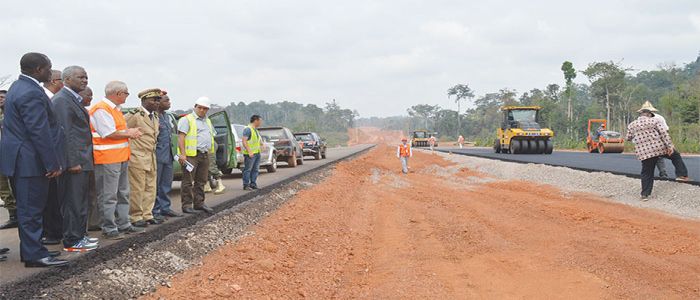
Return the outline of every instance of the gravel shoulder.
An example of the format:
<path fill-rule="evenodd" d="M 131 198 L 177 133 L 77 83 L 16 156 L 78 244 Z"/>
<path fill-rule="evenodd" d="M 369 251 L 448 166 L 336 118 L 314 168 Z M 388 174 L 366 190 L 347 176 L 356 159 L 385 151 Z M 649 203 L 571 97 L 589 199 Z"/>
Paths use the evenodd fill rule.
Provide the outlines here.
<path fill-rule="evenodd" d="M 594 173 L 567 168 L 537 164 L 524 164 L 460 155 L 452 155 L 439 152 L 434 153 L 461 166 L 468 166 L 475 170 L 501 179 L 522 180 L 551 185 L 568 192 L 581 192 L 594 194 L 608 200 L 636 207 L 653 209 L 685 218 L 700 219 L 700 186 L 696 186 L 668 181 L 655 181 L 652 195 L 649 201 L 643 202 L 639 200 L 641 184 L 639 179 L 602 172 Z"/>

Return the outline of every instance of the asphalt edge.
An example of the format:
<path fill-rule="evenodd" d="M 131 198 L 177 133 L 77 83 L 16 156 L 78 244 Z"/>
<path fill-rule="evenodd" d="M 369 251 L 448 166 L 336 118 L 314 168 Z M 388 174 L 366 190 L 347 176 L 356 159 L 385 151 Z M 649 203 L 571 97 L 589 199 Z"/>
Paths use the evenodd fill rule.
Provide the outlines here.
<path fill-rule="evenodd" d="M 486 159 L 496 160 L 515 163 L 524 164 L 538 164 L 557 167 L 563 167 L 576 170 L 583 171 L 591 173 L 607 173 L 624 176 L 637 179 L 641 179 L 641 174 L 630 174 L 622 172 L 600 170 L 587 168 L 566 166 L 566 165 L 543 163 L 529 162 L 506 158 L 496 158 L 484 155 L 473 153 L 454 152 L 450 150 L 446 149 L 435 149 L 435 151 L 460 155 L 476 157 Z M 665 181 L 674 182 L 692 185 L 696 186 L 700 186 L 700 181 L 688 181 L 687 182 L 672 180 L 674 179 L 663 179 L 658 177 L 654 177 L 656 181 Z M 523 155 L 530 155 L 528 154 L 520 154 Z"/>
<path fill-rule="evenodd" d="M 102 247 L 95 251 L 83 255 L 71 261 L 68 267 L 58 268 L 48 268 L 29 277 L 19 279 L 0 286 L 0 299 L 8 299 L 6 295 L 12 295 L 14 299 L 25 299 L 42 298 L 36 294 L 41 288 L 58 284 L 67 278 L 78 274 L 83 271 L 115 258 L 125 251 L 139 249 L 170 234 L 191 226 L 218 213 L 262 195 L 268 194 L 276 189 L 314 172 L 332 167 L 341 162 L 347 161 L 366 153 L 377 145 L 373 144 L 363 149 L 332 161 L 312 168 L 255 191 L 229 199 L 213 207 L 214 214 L 200 213 L 186 216 L 165 224 L 159 225 L 158 229 L 129 237 L 108 246 Z"/>

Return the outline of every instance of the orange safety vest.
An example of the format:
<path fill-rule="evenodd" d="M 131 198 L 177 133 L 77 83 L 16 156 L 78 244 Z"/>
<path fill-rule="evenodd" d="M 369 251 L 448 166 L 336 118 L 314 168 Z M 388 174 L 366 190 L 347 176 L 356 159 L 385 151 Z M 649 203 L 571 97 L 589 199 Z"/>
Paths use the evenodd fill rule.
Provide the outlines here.
<path fill-rule="evenodd" d="M 129 139 L 116 139 L 102 138 L 96 131 L 91 121 L 90 127 L 92 132 L 94 164 L 108 164 L 125 162 L 129 160 L 130 156 Z M 121 131 L 127 129 L 126 121 L 122 112 L 117 107 L 113 108 L 105 102 L 110 100 L 105 100 L 99 102 L 92 107 L 89 112 L 91 118 L 96 110 L 102 109 L 111 114 L 111 115 L 114 120 L 116 130 Z"/>
<path fill-rule="evenodd" d="M 401 144 L 400 146 L 399 144 L 399 153 L 400 157 L 409 157 L 410 155 L 410 144 L 405 145 Z"/>

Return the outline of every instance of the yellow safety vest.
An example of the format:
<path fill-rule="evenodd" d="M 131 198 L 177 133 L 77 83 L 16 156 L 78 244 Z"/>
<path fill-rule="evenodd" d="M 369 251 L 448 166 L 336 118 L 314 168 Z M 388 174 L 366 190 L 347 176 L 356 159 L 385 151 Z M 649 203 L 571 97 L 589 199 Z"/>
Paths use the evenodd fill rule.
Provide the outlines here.
<path fill-rule="evenodd" d="M 260 138 L 258 134 L 256 129 L 249 125 L 245 128 L 247 128 L 251 130 L 251 137 L 247 142 L 250 149 L 253 154 L 255 154 L 260 153 L 261 143 Z M 245 154 L 249 154 L 246 148 L 244 146 L 241 153 Z"/>
<path fill-rule="evenodd" d="M 188 120 L 189 125 L 189 129 L 186 135 L 185 140 L 185 144 L 186 156 L 197 156 L 197 133 L 196 116 L 192 113 L 184 117 Z M 215 153 L 215 146 L 214 133 L 213 126 L 209 118 L 205 118 L 210 130 L 211 140 L 211 146 L 210 153 Z M 180 154 L 180 150 L 178 146 L 178 152 L 178 156 Z"/>

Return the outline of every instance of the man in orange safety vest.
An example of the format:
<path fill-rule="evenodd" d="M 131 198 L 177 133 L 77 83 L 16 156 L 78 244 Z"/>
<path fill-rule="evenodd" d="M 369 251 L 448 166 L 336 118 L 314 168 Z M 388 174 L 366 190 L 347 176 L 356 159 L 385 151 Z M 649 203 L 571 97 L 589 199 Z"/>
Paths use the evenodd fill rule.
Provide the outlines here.
<path fill-rule="evenodd" d="M 397 151 L 397 156 L 400 160 L 402 165 L 402 172 L 405 174 L 409 173 L 408 172 L 408 159 L 413 156 L 412 155 L 412 151 L 411 146 L 408 142 L 407 138 L 403 137 L 401 141 L 403 142 L 398 146 Z"/>

